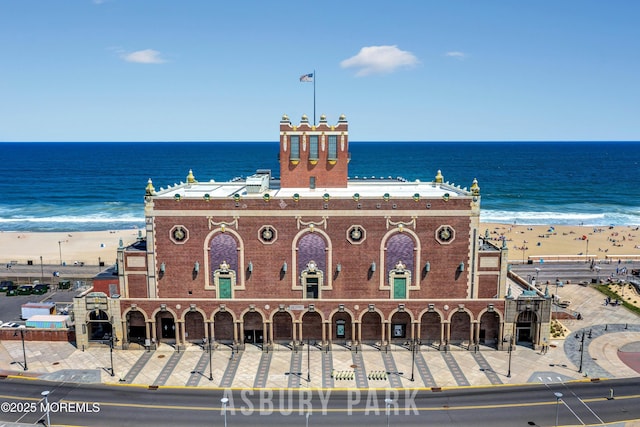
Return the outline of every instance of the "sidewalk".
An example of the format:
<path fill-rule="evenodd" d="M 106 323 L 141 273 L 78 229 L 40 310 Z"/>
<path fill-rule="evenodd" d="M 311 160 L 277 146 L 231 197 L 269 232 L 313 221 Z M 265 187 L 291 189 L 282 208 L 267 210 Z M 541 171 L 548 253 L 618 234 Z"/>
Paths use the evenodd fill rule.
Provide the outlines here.
<path fill-rule="evenodd" d="M 546 355 L 519 345 L 512 354 L 482 346 L 479 352 L 457 349 L 444 353 L 424 345 L 414 355 L 406 348 L 394 347 L 388 352 L 382 352 L 370 346 L 357 354 L 335 345 L 328 353 L 312 346 L 296 353 L 277 345 L 275 351 L 264 353 L 257 347 L 248 345 L 243 352 L 233 354 L 228 347 L 219 346 L 210 355 L 199 346 L 192 346 L 179 353 L 167 345 L 161 345 L 157 351 L 131 350 L 114 350 L 112 355 L 107 346 L 91 347 L 82 351 L 68 343 L 50 342 L 26 342 L 26 354 L 29 371 L 23 371 L 18 363 L 23 361 L 21 341 L 5 341 L 0 343 L 0 375 L 21 375 L 56 381 L 128 384 L 151 386 L 261 388 L 309 387 L 314 388 L 336 388 L 445 387 L 546 382 L 561 382 L 586 378 L 618 378 L 639 376 L 640 372 L 633 369 L 622 361 L 618 353 L 633 361 L 640 351 L 640 318 L 622 307 L 604 306 L 602 295 L 593 289 L 576 285 L 565 285 L 563 296 L 572 301 L 571 309 L 582 314 L 583 320 L 565 320 L 561 322 L 572 332 L 565 340 L 553 340 Z M 582 359 L 582 373 L 578 372 L 581 358 L 580 345 L 584 333 L 585 350 Z M 111 355 L 113 359 L 114 376 L 111 376 Z"/>

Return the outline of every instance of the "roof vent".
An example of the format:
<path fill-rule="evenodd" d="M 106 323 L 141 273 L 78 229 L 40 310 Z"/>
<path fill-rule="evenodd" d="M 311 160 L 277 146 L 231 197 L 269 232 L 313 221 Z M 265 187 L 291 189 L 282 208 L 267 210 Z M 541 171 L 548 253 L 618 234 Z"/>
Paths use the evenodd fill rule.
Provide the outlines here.
<path fill-rule="evenodd" d="M 270 173 L 257 173 L 246 178 L 246 189 L 247 193 L 252 194 L 256 194 L 263 193 L 269 190 Z"/>

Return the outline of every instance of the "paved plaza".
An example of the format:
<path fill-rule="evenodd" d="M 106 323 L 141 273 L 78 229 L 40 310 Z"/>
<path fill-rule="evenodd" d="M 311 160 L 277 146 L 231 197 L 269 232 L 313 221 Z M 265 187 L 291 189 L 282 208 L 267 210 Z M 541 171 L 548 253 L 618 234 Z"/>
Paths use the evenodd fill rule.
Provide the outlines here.
<path fill-rule="evenodd" d="M 572 284 L 563 286 L 562 297 L 571 300 L 571 310 L 581 313 L 582 319 L 561 321 L 571 332 L 566 338 L 551 341 L 547 353 L 519 345 L 511 354 L 483 346 L 476 352 L 454 347 L 446 353 L 425 345 L 413 354 L 408 348 L 393 345 L 388 352 L 365 346 L 357 353 L 337 345 L 327 352 L 313 346 L 295 352 L 281 345 L 267 353 L 252 345 L 238 353 L 225 346 L 218 346 L 209 354 L 206 348 L 195 345 L 177 353 L 172 346 L 162 344 L 156 351 L 114 349 L 112 354 L 108 346 L 92 346 L 83 350 L 62 342 L 24 342 L 29 371 L 22 371 L 23 351 L 21 341 L 3 341 L 0 345 L 0 375 L 21 375 L 56 381 L 127 384 L 150 386 L 261 388 L 354 388 L 443 387 L 559 382 L 588 378 L 618 378 L 638 376 L 640 350 L 640 321 L 637 316 L 621 306 L 604 305 L 604 297 L 593 288 Z M 579 350 L 584 332 L 584 352 Z M 111 356 L 115 375 L 111 376 Z"/>

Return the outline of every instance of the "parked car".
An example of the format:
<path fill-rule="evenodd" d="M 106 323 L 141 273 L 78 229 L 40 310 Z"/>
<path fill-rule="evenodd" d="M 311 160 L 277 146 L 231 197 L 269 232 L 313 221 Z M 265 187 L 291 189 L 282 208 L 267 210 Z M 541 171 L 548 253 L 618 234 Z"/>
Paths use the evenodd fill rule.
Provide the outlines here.
<path fill-rule="evenodd" d="M 44 294 L 48 292 L 49 292 L 50 286 L 49 284 L 37 284 L 33 286 L 32 293 L 35 294 Z"/>
<path fill-rule="evenodd" d="M 18 295 L 31 295 L 33 292 L 33 286 L 31 285 L 22 285 L 18 287 L 17 292 Z"/>
<path fill-rule="evenodd" d="M 0 282 L 0 292 L 7 292 L 8 289 L 14 285 L 13 281 L 8 280 L 4 280 Z"/>
<path fill-rule="evenodd" d="M 7 288 L 6 295 L 9 296 L 13 296 L 18 295 L 18 291 L 17 293 L 18 287 L 15 285 L 11 285 Z"/>
<path fill-rule="evenodd" d="M 25 328 L 25 326 L 14 322 L 7 322 L 0 325 L 0 328 Z"/>
<path fill-rule="evenodd" d="M 67 280 L 63 280 L 65 281 L 60 281 L 58 284 L 58 289 L 70 289 L 71 287 L 71 281 Z"/>

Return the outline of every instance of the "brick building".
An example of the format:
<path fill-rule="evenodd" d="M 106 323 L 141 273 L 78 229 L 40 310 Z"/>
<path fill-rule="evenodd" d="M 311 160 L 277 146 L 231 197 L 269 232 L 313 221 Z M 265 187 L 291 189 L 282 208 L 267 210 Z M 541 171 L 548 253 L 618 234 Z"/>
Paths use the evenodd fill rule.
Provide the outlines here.
<path fill-rule="evenodd" d="M 192 342 L 214 341 L 241 349 L 247 342 L 268 347 L 278 342 L 295 346 L 307 340 L 325 347 L 338 343 L 354 349 L 368 343 L 383 348 L 391 343 L 429 345 L 441 349 L 454 344 L 471 349 L 480 344 L 502 348 L 504 340 L 516 333 L 519 340 L 539 343 L 548 329 L 548 300 L 536 297 L 514 302 L 507 287 L 507 249 L 491 244 L 480 229 L 480 187 L 475 179 L 468 189 L 445 182 L 440 170 L 432 180 L 410 182 L 401 178 L 352 178 L 348 177 L 349 149 L 348 121 L 342 115 L 335 126 L 328 124 L 324 114 L 315 126 L 304 115 L 300 124 L 294 126 L 285 114 L 280 122 L 279 177 L 268 170 L 258 170 L 254 176 L 227 182 L 199 181 L 190 170 L 184 183 L 157 190 L 150 179 L 145 192 L 146 233 L 130 246 L 118 248 L 117 267 L 101 289 L 76 308 L 76 319 L 86 319 L 79 342 L 97 340 L 110 325 L 125 347 L 135 342 L 153 347 L 161 341 L 180 347 Z"/>

